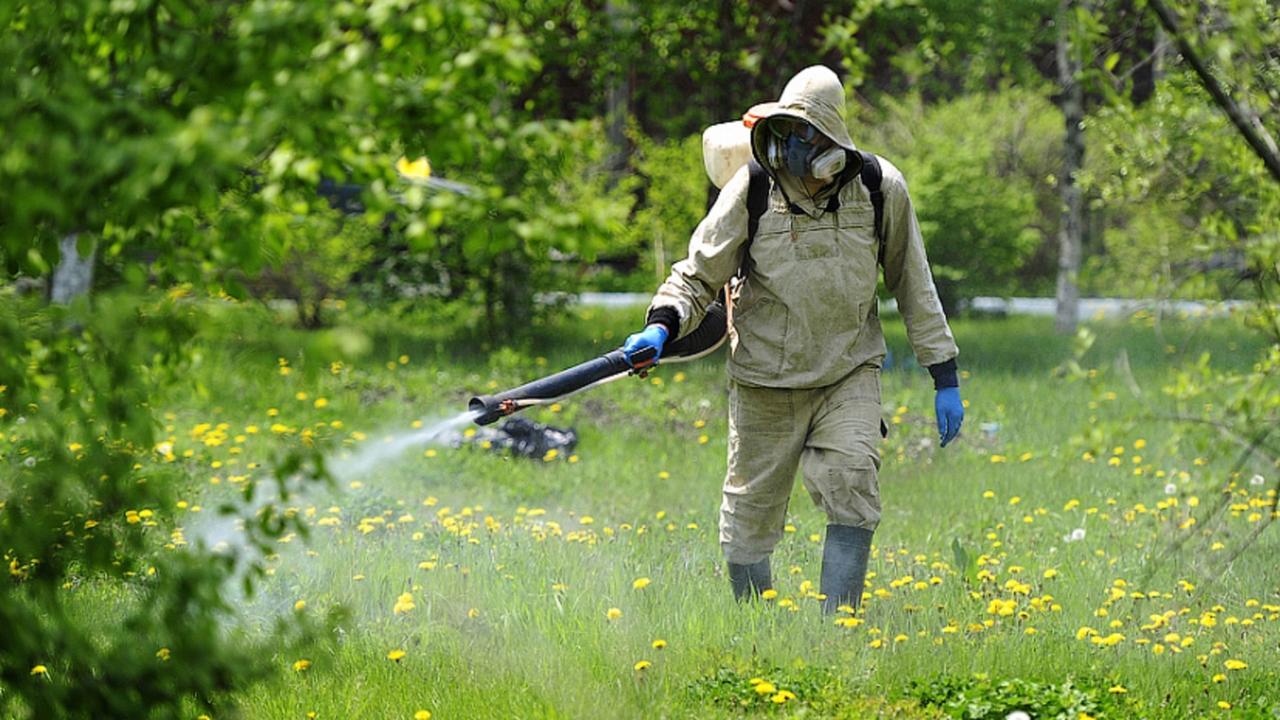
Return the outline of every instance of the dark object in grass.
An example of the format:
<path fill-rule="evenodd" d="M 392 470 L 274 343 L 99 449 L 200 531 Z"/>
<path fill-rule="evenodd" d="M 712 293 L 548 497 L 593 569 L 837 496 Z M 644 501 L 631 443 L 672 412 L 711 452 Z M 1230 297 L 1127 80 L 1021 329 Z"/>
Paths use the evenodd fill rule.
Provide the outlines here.
<path fill-rule="evenodd" d="M 535 459 L 544 459 L 549 451 L 556 450 L 558 455 L 568 456 L 576 447 L 578 440 L 577 432 L 571 428 L 565 429 L 539 423 L 521 417 L 507 418 L 497 427 L 485 427 L 477 430 L 473 436 L 466 438 L 460 435 L 456 437 L 454 444 L 459 445 L 467 443 L 484 447 L 485 441 L 489 443 L 488 448 L 497 452 L 508 451 L 513 455 Z"/>

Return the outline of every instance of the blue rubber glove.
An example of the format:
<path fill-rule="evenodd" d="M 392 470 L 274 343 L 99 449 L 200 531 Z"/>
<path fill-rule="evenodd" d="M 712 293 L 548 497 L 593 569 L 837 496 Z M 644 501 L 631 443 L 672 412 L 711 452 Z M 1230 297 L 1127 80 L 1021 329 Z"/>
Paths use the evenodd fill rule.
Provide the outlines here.
<path fill-rule="evenodd" d="M 958 435 L 964 418 L 964 409 L 958 387 L 950 387 L 937 390 L 935 401 L 935 410 L 941 445 L 943 448 Z"/>
<path fill-rule="evenodd" d="M 656 365 L 670 331 L 663 325 L 655 323 L 647 326 L 641 332 L 630 335 L 626 340 L 622 348 L 627 363 L 633 367 L 632 356 L 635 352 L 647 347 L 655 348 L 656 354 L 652 363 Z"/>

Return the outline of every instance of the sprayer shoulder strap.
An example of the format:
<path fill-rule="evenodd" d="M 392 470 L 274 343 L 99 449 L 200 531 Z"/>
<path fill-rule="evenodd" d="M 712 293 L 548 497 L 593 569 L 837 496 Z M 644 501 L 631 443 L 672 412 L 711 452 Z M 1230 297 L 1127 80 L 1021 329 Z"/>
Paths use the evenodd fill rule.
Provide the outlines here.
<path fill-rule="evenodd" d="M 743 254 L 743 261 L 738 274 L 739 278 L 745 278 L 749 272 L 751 262 L 750 249 L 758 228 L 759 220 L 766 210 L 770 187 L 770 179 L 766 170 L 753 158 L 748 162 L 749 182 L 747 199 L 748 219 L 747 236 Z M 861 158 L 860 180 L 868 190 L 874 213 L 874 230 L 878 246 L 877 260 L 882 266 L 884 259 L 883 219 L 884 195 L 881 188 L 883 175 L 877 156 L 873 153 L 865 151 L 858 151 Z"/>
<path fill-rule="evenodd" d="M 885 246 L 882 227 L 883 221 L 884 197 L 881 187 L 883 175 L 878 159 L 875 154 L 865 151 L 858 151 L 862 160 L 860 174 L 860 180 L 869 192 L 874 214 L 874 230 L 878 246 L 877 261 L 882 266 L 884 261 Z"/>
<path fill-rule="evenodd" d="M 766 170 L 753 158 L 748 162 L 749 182 L 747 197 L 748 220 L 747 235 L 743 250 L 743 260 L 738 272 L 738 278 L 744 278 L 749 274 L 751 262 L 750 249 L 758 228 L 759 222 L 767 207 L 770 185 L 770 179 Z"/>

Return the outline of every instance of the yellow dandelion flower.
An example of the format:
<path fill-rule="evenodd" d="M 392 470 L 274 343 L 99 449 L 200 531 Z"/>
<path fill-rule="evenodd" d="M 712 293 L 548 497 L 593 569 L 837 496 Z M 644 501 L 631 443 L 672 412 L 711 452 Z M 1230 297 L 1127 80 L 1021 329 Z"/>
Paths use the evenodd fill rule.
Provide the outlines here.
<path fill-rule="evenodd" d="M 170 649 L 166 647 L 162 647 L 155 653 L 155 657 L 156 657 L 162 661 L 169 661 L 171 653 Z"/>
<path fill-rule="evenodd" d="M 390 660 L 394 662 L 398 662 L 405 657 L 407 653 L 402 649 L 396 649 L 389 652 L 386 657 Z"/>
<path fill-rule="evenodd" d="M 33 667 L 30 672 L 31 676 L 43 675 L 47 675 L 48 671 L 45 665 L 40 664 Z"/>
<path fill-rule="evenodd" d="M 431 166 L 429 160 L 424 156 L 411 161 L 406 157 L 402 157 L 397 161 L 395 166 L 398 173 L 404 177 L 418 179 L 425 179 L 431 177 Z"/>
<path fill-rule="evenodd" d="M 431 712 L 426 710 L 418 710 L 414 715 L 414 720 L 429 720 L 432 716 Z"/>
<path fill-rule="evenodd" d="M 634 590 L 641 590 L 647 587 L 651 582 L 650 578 L 646 577 L 642 577 L 637 579 L 633 582 L 632 586 Z"/>
<path fill-rule="evenodd" d="M 1232 707 L 1232 703 L 1225 701 L 1217 701 L 1217 707 L 1224 710 L 1230 710 Z"/>
<path fill-rule="evenodd" d="M 608 609 L 606 613 L 607 619 L 611 621 L 616 620 L 622 617 L 623 613 L 619 608 L 614 607 Z"/>
<path fill-rule="evenodd" d="M 292 667 L 295 672 L 302 672 L 308 670 L 311 666 L 311 661 L 307 659 L 299 659 L 293 663 Z"/>
<path fill-rule="evenodd" d="M 766 601 L 771 601 L 778 597 L 778 591 L 774 589 L 770 588 L 761 592 L 761 598 Z"/>
<path fill-rule="evenodd" d="M 294 605 L 294 611 L 301 611 L 305 609 L 306 605 L 306 601 L 301 599 L 296 601 Z"/>
<path fill-rule="evenodd" d="M 777 692 L 777 688 L 770 682 L 763 680 L 762 681 L 754 685 L 754 689 L 757 694 L 764 695 L 771 695 Z"/>
<path fill-rule="evenodd" d="M 1235 671 L 1236 670 L 1242 670 L 1247 668 L 1248 664 L 1243 661 L 1236 659 L 1229 659 L 1224 662 L 1224 667 L 1229 670 Z"/>
<path fill-rule="evenodd" d="M 646 660 L 641 660 L 636 662 L 633 667 L 635 671 L 643 671 L 651 667 L 652 663 Z"/>
<path fill-rule="evenodd" d="M 652 648 L 656 650 L 660 650 L 664 649 L 667 645 L 667 641 L 663 639 L 656 639 L 651 643 Z"/>
<path fill-rule="evenodd" d="M 403 614 L 412 611 L 416 606 L 414 602 L 412 594 L 406 592 L 399 596 L 393 608 L 393 614 Z"/>

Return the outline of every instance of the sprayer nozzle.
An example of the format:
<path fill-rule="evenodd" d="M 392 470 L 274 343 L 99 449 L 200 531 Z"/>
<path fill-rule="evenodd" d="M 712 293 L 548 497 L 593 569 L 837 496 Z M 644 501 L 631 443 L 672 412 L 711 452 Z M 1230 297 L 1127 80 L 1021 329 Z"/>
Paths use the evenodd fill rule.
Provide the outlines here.
<path fill-rule="evenodd" d="M 504 410 L 502 402 L 492 396 L 478 396 L 470 399 L 468 405 L 470 412 L 478 414 L 474 419 L 475 423 L 482 426 L 491 424 L 507 414 Z"/>

